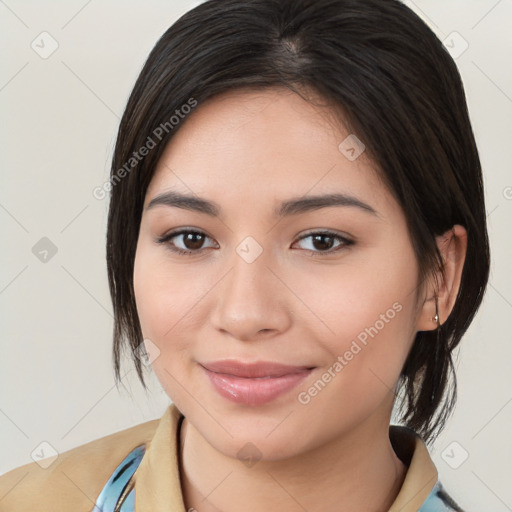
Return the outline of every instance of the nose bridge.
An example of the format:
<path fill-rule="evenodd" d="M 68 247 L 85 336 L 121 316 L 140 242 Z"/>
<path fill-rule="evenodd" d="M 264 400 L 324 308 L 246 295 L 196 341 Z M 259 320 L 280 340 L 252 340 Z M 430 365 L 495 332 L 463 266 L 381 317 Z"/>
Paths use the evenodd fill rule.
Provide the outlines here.
<path fill-rule="evenodd" d="M 255 336 L 261 331 L 280 331 L 287 328 L 290 318 L 289 312 L 287 307 L 286 290 L 274 274 L 275 270 L 271 270 L 273 266 L 270 250 L 266 250 L 251 237 L 246 238 L 235 249 L 233 256 L 228 260 L 229 270 L 222 281 L 219 291 L 213 319 L 216 328 L 229 332 L 238 339 L 248 340 Z"/>

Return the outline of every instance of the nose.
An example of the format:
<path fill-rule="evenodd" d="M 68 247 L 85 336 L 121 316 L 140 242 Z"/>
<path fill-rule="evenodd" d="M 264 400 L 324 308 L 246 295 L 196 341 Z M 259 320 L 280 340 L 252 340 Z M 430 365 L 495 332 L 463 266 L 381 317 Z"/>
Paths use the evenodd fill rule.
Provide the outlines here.
<path fill-rule="evenodd" d="M 284 332 L 290 327 L 292 320 L 291 310 L 293 294 L 283 282 L 283 278 L 276 269 L 269 266 L 269 260 L 262 255 L 250 264 L 236 253 L 232 259 L 232 264 L 227 273 L 218 285 L 215 308 L 211 317 L 214 327 L 238 340 L 247 341 L 270 337 Z"/>

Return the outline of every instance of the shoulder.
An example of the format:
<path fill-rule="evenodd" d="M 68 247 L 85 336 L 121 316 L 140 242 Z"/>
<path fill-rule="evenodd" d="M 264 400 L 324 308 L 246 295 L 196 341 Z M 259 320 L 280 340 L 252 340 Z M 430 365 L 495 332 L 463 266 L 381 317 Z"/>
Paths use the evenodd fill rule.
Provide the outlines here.
<path fill-rule="evenodd" d="M 57 458 L 48 465 L 43 463 L 45 459 L 18 467 L 0 476 L 0 511 L 19 512 L 28 510 L 60 512 L 65 510 L 88 511 L 94 507 L 95 500 L 112 473 L 123 459 L 136 447 L 151 441 L 160 419 L 155 419 L 95 440 L 58 454 Z"/>

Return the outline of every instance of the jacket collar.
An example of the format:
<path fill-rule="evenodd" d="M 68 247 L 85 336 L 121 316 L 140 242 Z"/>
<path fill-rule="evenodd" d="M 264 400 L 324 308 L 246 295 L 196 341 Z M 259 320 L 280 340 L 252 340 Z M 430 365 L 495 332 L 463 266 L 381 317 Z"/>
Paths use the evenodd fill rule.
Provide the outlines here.
<path fill-rule="evenodd" d="M 135 503 L 137 511 L 142 512 L 186 511 L 181 488 L 178 457 L 179 429 L 183 416 L 175 405 L 171 404 L 160 420 L 154 435 L 138 468 L 134 475 L 136 490 Z M 412 430 L 406 427 L 390 425 L 390 442 L 398 456 L 408 468 L 406 476 L 400 491 L 388 512 L 416 512 L 427 499 L 438 479 L 437 470 L 422 439 Z"/>

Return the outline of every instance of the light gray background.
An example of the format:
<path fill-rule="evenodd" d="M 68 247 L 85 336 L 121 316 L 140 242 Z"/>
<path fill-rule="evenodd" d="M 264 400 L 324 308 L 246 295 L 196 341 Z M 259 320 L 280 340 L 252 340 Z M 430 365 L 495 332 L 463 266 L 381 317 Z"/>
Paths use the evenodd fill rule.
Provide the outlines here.
<path fill-rule="evenodd" d="M 118 123 L 130 91 L 144 61 L 157 39 L 180 15 L 201 2 L 180 1 L 54 1 L 0 0 L 0 35 L 3 53 L 0 81 L 0 102 L 4 135 L 1 153 L 2 185 L 0 196 L 0 220 L 4 247 L 0 279 L 0 306 L 2 310 L 0 374 L 0 418 L 1 444 L 0 473 L 32 461 L 31 454 L 44 440 L 61 452 L 97 438 L 162 415 L 169 402 L 153 374 L 148 379 L 152 393 L 145 394 L 129 364 L 123 367 L 123 386 L 116 390 L 111 367 L 112 310 L 108 290 L 104 252 L 107 200 L 95 200 L 91 191 L 108 179 L 108 172 Z M 457 353 L 459 396 L 456 411 L 431 452 L 445 486 L 464 507 L 500 512 L 512 510 L 511 461 L 512 392 L 510 366 L 512 347 L 509 321 L 512 315 L 511 225 L 512 215 L 512 70 L 512 0 L 418 0 L 405 2 L 458 54 L 467 40 L 468 48 L 455 58 L 465 84 L 470 112 L 484 170 L 492 259 L 491 281 L 483 305 Z M 42 263 L 31 250 L 45 236 L 57 247 L 57 254 Z M 46 30 L 58 44 L 57 51 L 43 59 L 40 54 L 51 49 L 52 40 L 40 34 Z"/>

